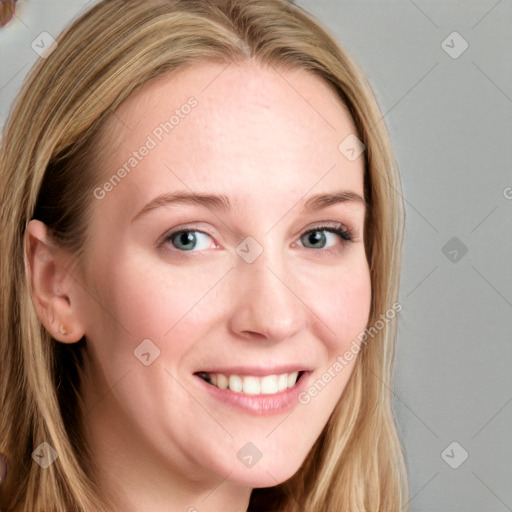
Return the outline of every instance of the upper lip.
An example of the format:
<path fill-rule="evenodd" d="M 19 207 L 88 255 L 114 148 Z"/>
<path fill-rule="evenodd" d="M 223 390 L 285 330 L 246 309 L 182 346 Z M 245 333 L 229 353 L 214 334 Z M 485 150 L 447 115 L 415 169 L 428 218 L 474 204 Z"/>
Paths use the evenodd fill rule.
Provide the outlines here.
<path fill-rule="evenodd" d="M 310 371 L 310 368 L 300 364 L 285 364 L 287 365 L 271 366 L 247 366 L 243 365 L 239 366 L 221 367 L 209 368 L 200 370 L 193 373 L 205 373 L 214 374 L 218 373 L 226 375 L 241 375 L 261 377 L 271 375 L 276 375 L 304 371 Z"/>

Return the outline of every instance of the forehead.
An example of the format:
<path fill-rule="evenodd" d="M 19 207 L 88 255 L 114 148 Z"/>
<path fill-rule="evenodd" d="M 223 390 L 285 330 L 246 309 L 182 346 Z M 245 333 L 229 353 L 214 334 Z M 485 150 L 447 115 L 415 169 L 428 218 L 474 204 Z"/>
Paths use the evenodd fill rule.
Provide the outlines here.
<path fill-rule="evenodd" d="M 349 135 L 355 133 L 354 123 L 347 109 L 330 85 L 314 74 L 303 70 L 283 70 L 250 61 L 242 65 L 208 62 L 198 63 L 150 82 L 125 101 L 106 125 L 102 133 L 101 171 L 105 182 L 117 174 L 123 175 L 109 191 L 109 204 L 122 200 L 124 210 L 137 208 L 157 194 L 178 189 L 230 194 L 237 197 L 237 203 L 248 206 L 249 198 L 258 199 L 277 206 L 284 196 L 290 201 L 304 195 L 310 188 L 314 192 L 330 191 L 341 187 L 363 194 L 363 158 L 349 162 L 337 147 Z"/>

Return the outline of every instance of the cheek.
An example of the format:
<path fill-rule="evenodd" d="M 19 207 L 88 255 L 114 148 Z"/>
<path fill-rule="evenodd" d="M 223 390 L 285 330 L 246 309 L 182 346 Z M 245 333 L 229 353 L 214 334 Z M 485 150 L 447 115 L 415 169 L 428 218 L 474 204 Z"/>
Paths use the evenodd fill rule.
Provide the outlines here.
<path fill-rule="evenodd" d="M 183 324 L 189 324 L 194 317 L 196 306 L 214 290 L 216 284 L 225 273 L 224 268 L 207 269 L 200 265 L 186 266 L 163 264 L 152 259 L 148 265 L 148 259 L 134 255 L 131 259 L 123 258 L 120 264 L 111 266 L 108 275 L 100 276 L 102 294 L 111 314 L 133 338 L 164 339 Z"/>
<path fill-rule="evenodd" d="M 322 278 L 323 286 L 314 288 L 315 292 L 309 293 L 308 304 L 312 305 L 316 313 L 328 327 L 330 335 L 324 338 L 324 342 L 328 348 L 330 357 L 334 357 L 345 350 L 354 338 L 365 329 L 368 321 L 371 304 L 371 298 L 372 292 L 370 275 L 366 260 L 358 259 L 354 264 L 341 267 Z"/>
<path fill-rule="evenodd" d="M 87 331 L 96 387 L 103 393 L 114 388 L 118 404 L 127 416 L 140 425 L 139 429 L 144 430 L 152 428 L 143 418 L 149 418 L 161 425 L 173 424 L 169 411 L 162 405 L 162 396 L 173 396 L 174 401 L 182 405 L 183 422 L 173 427 L 177 431 L 185 425 L 194 423 L 194 414 L 200 416 L 205 412 L 193 407 L 188 392 L 169 375 L 178 376 L 194 351 L 198 341 L 206 337 L 224 298 L 215 296 L 215 285 L 228 270 L 209 268 L 207 273 L 200 265 L 191 266 L 156 263 L 154 259 L 133 253 L 131 257 L 118 254 L 111 256 L 112 263 L 100 265 L 94 277 L 95 295 L 94 301 L 88 294 L 90 312 Z M 148 352 L 152 361 L 148 366 L 144 366 L 142 354 Z"/>

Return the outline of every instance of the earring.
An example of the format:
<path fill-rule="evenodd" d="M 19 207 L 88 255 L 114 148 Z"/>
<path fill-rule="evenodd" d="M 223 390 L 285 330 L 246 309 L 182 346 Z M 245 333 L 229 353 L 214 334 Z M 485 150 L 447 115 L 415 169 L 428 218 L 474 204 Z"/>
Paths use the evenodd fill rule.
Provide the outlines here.
<path fill-rule="evenodd" d="M 68 333 L 68 332 L 62 324 L 60 325 L 58 330 L 59 334 L 63 335 L 67 335 Z"/>

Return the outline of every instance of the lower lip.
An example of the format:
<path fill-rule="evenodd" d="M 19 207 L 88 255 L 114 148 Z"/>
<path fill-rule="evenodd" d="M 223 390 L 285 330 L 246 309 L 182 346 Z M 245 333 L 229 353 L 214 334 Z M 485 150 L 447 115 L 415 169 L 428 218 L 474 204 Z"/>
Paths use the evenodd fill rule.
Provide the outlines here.
<path fill-rule="evenodd" d="M 274 394 L 253 395 L 221 389 L 213 385 L 208 383 L 200 377 L 193 375 L 199 381 L 198 383 L 211 397 L 224 403 L 230 405 L 240 408 L 248 412 L 258 415 L 268 415 L 284 413 L 290 411 L 295 405 L 299 403 L 298 396 L 307 386 L 307 381 L 311 372 L 304 372 L 304 373 L 294 387 L 278 393 Z"/>

